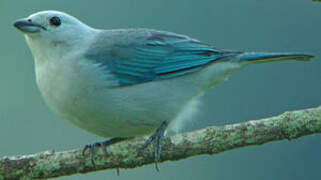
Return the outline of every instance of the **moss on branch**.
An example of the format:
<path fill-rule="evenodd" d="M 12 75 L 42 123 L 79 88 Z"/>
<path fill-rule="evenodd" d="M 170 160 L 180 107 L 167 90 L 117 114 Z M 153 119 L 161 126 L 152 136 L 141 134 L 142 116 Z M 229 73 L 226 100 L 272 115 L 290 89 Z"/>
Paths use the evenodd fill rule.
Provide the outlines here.
<path fill-rule="evenodd" d="M 198 155 L 207 154 L 214 154 L 246 146 L 255 145 L 260 145 L 269 142 L 287 139 L 289 140 L 317 133 L 321 133 L 321 106 L 315 108 L 286 112 L 280 115 L 259 120 L 255 120 L 222 126 L 217 126 L 209 127 L 191 132 L 179 134 L 164 139 L 162 152 L 160 162 L 172 160 L 178 160 Z M 154 154 L 153 147 L 146 148 L 142 153 L 138 153 L 148 137 L 141 137 L 115 144 L 108 147 L 108 156 L 105 156 L 102 149 L 99 149 L 95 158 L 96 167 L 93 167 L 89 154 L 83 156 L 81 149 L 60 152 L 48 151 L 35 154 L 6 157 L 0 158 L 0 179 L 40 179 L 51 178 L 79 173 L 85 173 L 107 169 L 119 169 L 133 168 L 153 163 L 154 159 Z"/>

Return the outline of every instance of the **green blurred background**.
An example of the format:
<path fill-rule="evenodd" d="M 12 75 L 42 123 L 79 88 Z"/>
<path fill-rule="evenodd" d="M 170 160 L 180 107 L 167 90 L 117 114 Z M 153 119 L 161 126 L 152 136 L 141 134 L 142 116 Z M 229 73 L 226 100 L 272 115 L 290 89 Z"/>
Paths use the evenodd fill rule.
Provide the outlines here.
<path fill-rule="evenodd" d="M 304 52 L 317 56 L 310 62 L 287 62 L 258 65 L 247 67 L 227 81 L 209 92 L 203 98 L 202 110 L 194 122 L 185 126 L 189 130 L 200 128 L 210 125 L 219 125 L 271 116 L 289 110 L 313 107 L 321 104 L 321 49 L 320 45 L 321 19 L 321 4 L 311 2 L 311 0 L 272 0 L 268 1 L 246 0 L 239 1 L 231 0 L 217 1 L 209 0 L 200 1 L 190 0 L 163 0 L 159 1 L 141 0 L 95 0 L 70 1 L 60 0 L 50 1 L 34 0 L 30 1 L 12 0 L 0 0 L 0 83 L 0 156 L 6 156 L 37 152 L 51 149 L 64 150 L 79 148 L 102 139 L 88 133 L 55 116 L 45 105 L 35 84 L 34 65 L 32 56 L 21 33 L 13 28 L 12 23 L 16 20 L 38 11 L 51 9 L 63 11 L 72 14 L 93 27 L 110 29 L 115 28 L 130 28 L 143 27 L 171 31 L 187 35 L 221 48 L 240 50 L 258 51 Z M 274 142 L 260 146 L 244 148 L 210 156 L 199 156 L 176 162 L 167 162 L 160 165 L 160 173 L 155 172 L 153 165 L 130 170 L 122 170 L 119 178 L 113 170 L 59 178 L 68 180 L 103 179 L 184 179 L 189 180 L 196 179 L 211 180 L 216 179 L 235 180 L 265 180 L 278 179 L 282 180 L 321 179 L 320 168 L 321 154 L 320 156 L 321 140 L 320 134 L 291 141 Z"/>

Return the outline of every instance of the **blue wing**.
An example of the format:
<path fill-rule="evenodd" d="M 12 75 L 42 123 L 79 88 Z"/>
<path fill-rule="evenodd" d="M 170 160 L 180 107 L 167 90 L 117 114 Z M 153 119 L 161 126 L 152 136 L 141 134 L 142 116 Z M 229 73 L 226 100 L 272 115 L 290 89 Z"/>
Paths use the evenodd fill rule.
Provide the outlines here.
<path fill-rule="evenodd" d="M 228 56 L 235 55 L 236 52 L 225 52 L 216 50 L 208 45 L 187 37 L 171 33 L 154 31 L 142 41 L 140 40 L 133 43 L 131 42 L 113 45 L 109 52 L 107 60 L 104 61 L 104 64 L 110 72 L 117 76 L 120 85 L 131 85 L 151 81 L 173 78 L 198 71 L 210 63 Z"/>

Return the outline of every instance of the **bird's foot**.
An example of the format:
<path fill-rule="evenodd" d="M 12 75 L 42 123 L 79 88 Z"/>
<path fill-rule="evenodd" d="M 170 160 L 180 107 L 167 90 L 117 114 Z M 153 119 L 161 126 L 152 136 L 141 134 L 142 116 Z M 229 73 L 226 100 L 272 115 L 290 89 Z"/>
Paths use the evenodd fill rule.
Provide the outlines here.
<path fill-rule="evenodd" d="M 166 121 L 164 121 L 161 125 L 156 131 L 153 135 L 151 135 L 147 141 L 145 143 L 142 148 L 142 150 L 146 148 L 153 142 L 154 142 L 155 156 L 155 167 L 158 172 L 159 170 L 158 165 L 158 161 L 159 161 L 162 148 L 162 143 L 161 145 L 162 140 L 164 137 L 165 131 L 168 125 L 168 122 Z"/>
<path fill-rule="evenodd" d="M 112 139 L 101 142 L 98 142 L 93 144 L 89 144 L 84 147 L 82 153 L 84 157 L 87 150 L 89 150 L 90 156 L 91 161 L 93 166 L 95 167 L 96 166 L 94 160 L 95 155 L 98 148 L 102 148 L 103 151 L 106 156 L 108 155 L 107 150 L 107 146 L 111 145 L 124 140 L 129 139 L 127 138 L 115 137 L 117 138 L 112 138 Z"/>

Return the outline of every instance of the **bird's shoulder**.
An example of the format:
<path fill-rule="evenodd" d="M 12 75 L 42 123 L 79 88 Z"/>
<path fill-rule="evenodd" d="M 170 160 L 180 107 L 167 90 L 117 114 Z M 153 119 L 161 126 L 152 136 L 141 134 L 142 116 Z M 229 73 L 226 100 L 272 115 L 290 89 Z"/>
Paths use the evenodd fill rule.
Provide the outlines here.
<path fill-rule="evenodd" d="M 152 29 L 140 28 L 134 29 L 124 29 L 104 30 L 100 31 L 96 36 L 93 45 L 97 45 L 118 46 L 127 46 L 148 45 L 169 46 L 178 41 L 187 41 L 195 43 L 200 43 L 201 42 L 188 36 L 171 32 Z"/>

